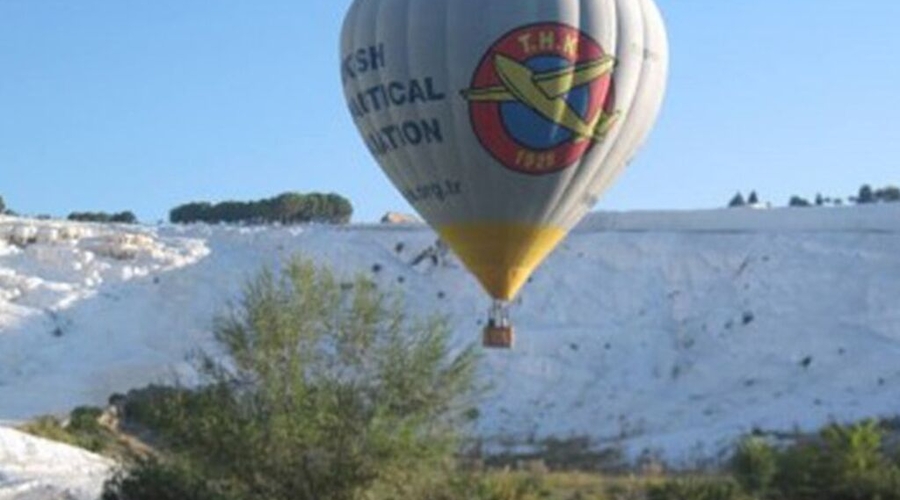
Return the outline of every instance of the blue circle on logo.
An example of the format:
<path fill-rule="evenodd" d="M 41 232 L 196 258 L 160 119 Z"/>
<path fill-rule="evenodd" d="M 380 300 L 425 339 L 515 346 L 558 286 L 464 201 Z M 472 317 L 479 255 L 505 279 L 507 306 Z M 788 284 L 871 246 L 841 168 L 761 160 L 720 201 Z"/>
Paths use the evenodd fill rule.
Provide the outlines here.
<path fill-rule="evenodd" d="M 501 103 L 500 108 L 502 122 L 508 133 L 519 143 L 533 150 L 547 150 L 555 148 L 574 139 L 574 134 L 566 128 L 554 123 L 521 102 L 515 101 Z M 564 69 L 572 66 L 571 62 L 562 57 L 550 55 L 544 55 L 530 58 L 524 64 L 535 73 L 540 73 Z M 582 117 L 586 114 L 589 106 L 590 93 L 588 84 L 571 89 L 565 98 L 569 106 Z"/>

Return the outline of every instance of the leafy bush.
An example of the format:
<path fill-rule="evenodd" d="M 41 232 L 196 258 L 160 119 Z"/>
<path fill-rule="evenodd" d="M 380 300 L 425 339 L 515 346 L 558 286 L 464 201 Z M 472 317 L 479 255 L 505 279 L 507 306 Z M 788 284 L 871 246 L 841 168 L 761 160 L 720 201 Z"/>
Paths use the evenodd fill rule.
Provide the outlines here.
<path fill-rule="evenodd" d="M 821 465 L 821 457 L 820 448 L 813 443 L 803 442 L 790 447 L 779 453 L 777 460 L 777 470 L 773 478 L 773 491 L 777 491 L 787 498 L 795 500 L 811 499 L 817 499 L 822 487 L 823 471 Z"/>
<path fill-rule="evenodd" d="M 54 441 L 75 445 L 75 438 L 65 428 L 62 421 L 58 418 L 54 416 L 45 415 L 37 418 L 23 425 L 20 429 L 24 432 L 35 436 Z"/>
<path fill-rule="evenodd" d="M 821 432 L 822 445 L 819 462 L 822 473 L 822 484 L 828 488 L 832 498 L 839 499 L 900 498 L 900 469 L 885 456 L 882 450 L 884 434 L 878 423 L 871 420 L 848 426 L 831 425 Z"/>
<path fill-rule="evenodd" d="M 53 416 L 42 416 L 22 426 L 23 431 L 39 437 L 80 447 L 98 453 L 109 451 L 117 445 L 116 437 L 99 423 L 99 419 L 102 414 L 102 410 L 94 407 L 79 407 L 72 411 L 67 422 Z"/>
<path fill-rule="evenodd" d="M 143 461 L 129 471 L 121 471 L 105 484 L 102 500 L 125 500 L 144 499 L 167 500 L 237 500 L 238 497 L 231 496 L 210 484 L 194 469 L 174 463 L 163 463 L 156 460 Z"/>
<path fill-rule="evenodd" d="M 750 437 L 739 443 L 737 450 L 731 460 L 730 467 L 732 474 L 744 490 L 753 494 L 765 494 L 771 486 L 777 471 L 777 457 L 776 450 L 763 439 L 756 437 Z"/>
<path fill-rule="evenodd" d="M 99 421 L 104 411 L 97 407 L 82 406 L 74 409 L 70 414 L 68 428 L 73 431 L 84 432 L 99 432 L 102 428 Z"/>
<path fill-rule="evenodd" d="M 805 438 L 799 442 L 782 450 L 775 450 L 760 440 L 751 438 L 742 443 L 731 462 L 731 472 L 745 490 L 761 498 L 803 500 L 900 500 L 900 466 L 886 455 L 883 448 L 884 432 L 876 421 L 865 421 L 851 426 L 830 425 L 813 438 Z"/>
<path fill-rule="evenodd" d="M 136 413 L 153 432 L 173 463 L 190 472 L 185 488 L 196 486 L 191 478 L 201 478 L 219 494 L 241 498 L 341 500 L 361 498 L 364 493 L 386 498 L 406 498 L 446 481 L 459 446 L 458 438 L 474 389 L 475 350 L 470 347 L 454 353 L 449 346 L 449 330 L 443 319 L 409 320 L 396 299 L 379 291 L 372 282 L 360 277 L 352 288 L 344 289 L 331 273 L 308 262 L 295 259 L 277 275 L 266 270 L 246 286 L 241 302 L 215 323 L 214 335 L 225 356 L 200 355 L 197 366 L 207 383 L 195 391 L 182 388 L 158 392 L 156 404 L 140 406 Z M 107 491 L 124 491 L 116 485 L 131 481 L 178 481 L 186 477 L 157 464 L 143 464 L 129 474 L 108 485 Z M 109 498 L 135 500 L 157 497 L 134 494 Z M 154 491 L 154 485 L 137 484 L 136 492 Z"/>

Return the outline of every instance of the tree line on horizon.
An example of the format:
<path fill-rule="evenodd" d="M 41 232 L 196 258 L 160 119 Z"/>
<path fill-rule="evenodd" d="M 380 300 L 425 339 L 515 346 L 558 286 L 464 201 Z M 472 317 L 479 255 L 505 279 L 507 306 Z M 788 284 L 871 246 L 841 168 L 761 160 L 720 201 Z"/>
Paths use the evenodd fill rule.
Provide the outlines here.
<path fill-rule="evenodd" d="M 274 197 L 253 201 L 227 201 L 219 203 L 201 202 L 193 202 L 177 206 L 169 212 L 170 222 L 183 224 L 199 222 L 212 224 L 221 223 L 238 223 L 261 224 L 277 223 L 286 224 L 316 223 L 345 224 L 350 222 L 353 212 L 353 207 L 349 200 L 335 193 L 308 193 L 286 192 Z M 80 211 L 72 212 L 66 217 L 69 221 L 134 224 L 138 222 L 136 215 L 129 209 L 121 212 L 113 213 L 101 211 Z M 0 214 L 17 215 L 17 213 L 7 207 L 4 198 L 0 195 Z M 49 215 L 39 215 L 38 219 L 51 219 Z"/>
<path fill-rule="evenodd" d="M 139 221 L 133 212 L 127 210 L 125 211 L 116 213 L 98 212 L 72 212 L 66 218 L 71 221 L 87 222 L 110 223 L 135 224 Z"/>
<path fill-rule="evenodd" d="M 85 222 L 115 223 L 134 224 L 139 221 L 133 212 L 127 210 L 116 213 L 111 213 L 99 211 L 72 212 L 67 216 L 67 220 Z M 13 211 L 6 206 L 4 198 L 0 195 L 0 215 L 18 215 Z M 51 216 L 41 215 L 36 218 L 43 219 L 50 219 Z"/>
<path fill-rule="evenodd" d="M 171 223 L 182 224 L 201 222 L 211 224 L 222 223 L 249 223 L 254 224 L 273 223 L 290 224 L 313 223 L 345 224 L 350 222 L 354 210 L 349 200 L 335 193 L 305 193 L 287 192 L 274 197 L 253 201 L 226 201 L 214 204 L 209 202 L 191 202 L 178 206 L 170 211 L 169 218 Z"/>
<path fill-rule="evenodd" d="M 874 189 L 869 184 L 865 184 L 860 187 L 856 196 L 847 197 L 847 203 L 857 205 L 900 202 L 900 188 L 890 185 L 882 188 Z M 827 197 L 818 192 L 813 201 L 797 195 L 792 195 L 788 202 L 788 207 L 836 206 L 842 206 L 846 202 L 841 198 Z M 733 208 L 747 206 L 755 206 L 760 204 L 757 192 L 752 190 L 746 200 L 741 192 L 737 192 L 728 203 L 728 207 Z"/>

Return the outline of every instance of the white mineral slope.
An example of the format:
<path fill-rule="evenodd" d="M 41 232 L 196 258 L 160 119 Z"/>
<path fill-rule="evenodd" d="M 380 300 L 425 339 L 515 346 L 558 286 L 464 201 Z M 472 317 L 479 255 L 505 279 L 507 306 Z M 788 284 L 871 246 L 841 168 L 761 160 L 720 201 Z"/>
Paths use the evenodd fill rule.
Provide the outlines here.
<path fill-rule="evenodd" d="M 599 446 L 621 446 L 635 454 L 646 449 L 684 462 L 715 457 L 738 435 L 756 428 L 772 430 L 811 429 L 830 421 L 894 415 L 900 411 L 900 206 L 595 214 L 577 229 L 535 274 L 514 310 L 518 344 L 512 352 L 485 352 L 482 374 L 494 388 L 481 404 L 475 432 L 496 450 L 537 442 L 546 437 L 589 437 Z M 421 225 L 275 228 L 176 227 L 134 228 L 0 218 L 0 420 L 19 420 L 47 412 L 64 412 L 79 404 L 103 404 L 111 393 L 189 373 L 184 359 L 197 348 L 210 348 L 211 319 L 238 295 L 242 284 L 263 265 L 274 266 L 298 252 L 332 267 L 344 277 L 362 272 L 405 296 L 412 312 L 449 316 L 458 346 L 478 339 L 487 300 L 476 283 L 452 257 L 446 265 L 410 264 L 436 237 Z M 3 243 L 5 234 L 48 233 L 81 235 L 31 238 L 31 243 Z M 123 239 L 134 247 L 123 253 Z"/>
<path fill-rule="evenodd" d="M 33 437 L 11 429 L 0 427 L 0 500 L 94 500 L 99 498 L 103 483 L 111 473 L 114 464 L 108 460 L 76 448 Z"/>

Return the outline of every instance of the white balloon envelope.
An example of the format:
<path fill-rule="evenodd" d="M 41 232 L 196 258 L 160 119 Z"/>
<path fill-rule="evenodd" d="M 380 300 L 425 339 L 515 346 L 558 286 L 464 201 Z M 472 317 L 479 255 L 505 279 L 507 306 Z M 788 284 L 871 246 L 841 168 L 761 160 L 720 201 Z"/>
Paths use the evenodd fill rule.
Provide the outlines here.
<path fill-rule="evenodd" d="M 355 0 L 345 20 L 341 43 L 343 88 L 350 111 L 368 149 L 403 196 L 450 246 L 496 301 L 492 314 L 495 330 L 485 334 L 511 337 L 486 342 L 507 345 L 512 341 L 505 308 L 534 270 L 594 204 L 630 160 L 647 136 L 661 108 L 668 69 L 668 44 L 662 17 L 652 0 Z"/>

